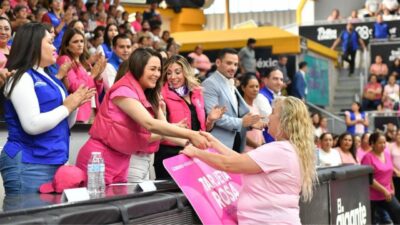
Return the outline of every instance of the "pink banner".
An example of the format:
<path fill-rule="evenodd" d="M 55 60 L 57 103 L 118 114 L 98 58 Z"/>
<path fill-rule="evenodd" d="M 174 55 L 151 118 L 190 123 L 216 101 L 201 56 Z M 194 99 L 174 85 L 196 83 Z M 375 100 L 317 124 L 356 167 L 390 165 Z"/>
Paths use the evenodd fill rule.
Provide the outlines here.
<path fill-rule="evenodd" d="M 236 214 L 238 197 L 241 190 L 241 176 L 238 174 L 232 174 L 217 170 L 209 166 L 197 158 L 192 159 L 184 155 L 180 155 L 166 159 L 163 162 L 164 166 L 190 202 L 203 224 L 237 224 L 237 218 Z"/>

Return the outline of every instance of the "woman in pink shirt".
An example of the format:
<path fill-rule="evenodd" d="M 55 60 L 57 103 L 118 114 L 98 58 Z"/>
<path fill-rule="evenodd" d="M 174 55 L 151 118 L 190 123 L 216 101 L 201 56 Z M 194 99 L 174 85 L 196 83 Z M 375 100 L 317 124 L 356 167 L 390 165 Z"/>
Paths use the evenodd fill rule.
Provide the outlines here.
<path fill-rule="evenodd" d="M 394 168 L 393 179 L 394 186 L 395 188 L 396 197 L 399 201 L 400 197 L 400 130 L 398 130 L 396 134 L 394 142 L 389 144 L 388 148 L 389 146 L 390 153 Z"/>
<path fill-rule="evenodd" d="M 362 108 L 364 110 L 376 110 L 378 106 L 381 102 L 382 94 L 382 87 L 380 83 L 378 83 L 377 76 L 373 74 L 369 77 L 369 82 L 365 85 L 363 93 Z"/>
<path fill-rule="evenodd" d="M 359 148 L 357 150 L 356 154 L 357 162 L 361 162 L 362 158 L 371 150 L 371 146 L 369 145 L 369 141 L 370 133 L 366 132 L 368 133 L 364 133 L 361 137 L 361 144 Z"/>
<path fill-rule="evenodd" d="M 396 84 L 396 75 L 392 74 L 388 77 L 388 83 L 384 86 L 383 97 L 382 95 L 383 108 L 386 110 L 393 110 L 394 104 L 399 101 L 399 99 L 400 89 L 398 84 Z"/>
<path fill-rule="evenodd" d="M 11 26 L 11 24 L 9 20 L 5 18 L 1 17 L 0 18 L 0 69 L 4 68 L 6 64 L 8 55 L 9 55 L 10 51 L 10 47 L 8 44 L 8 43 L 11 38 L 12 31 Z"/>
<path fill-rule="evenodd" d="M 342 161 L 343 164 L 358 164 L 356 158 L 356 150 L 355 146 L 354 137 L 349 133 L 344 133 L 340 135 L 338 141 L 336 148 L 339 151 Z"/>
<path fill-rule="evenodd" d="M 264 145 L 247 153 L 241 154 L 229 149 L 210 134 L 203 133 L 208 139 L 213 147 L 220 154 L 200 150 L 192 146 L 188 146 L 181 152 L 190 157 L 196 157 L 219 170 L 243 174 L 243 188 L 239 196 L 237 212 L 239 224 L 301 224 L 299 213 L 299 201 L 301 196 L 303 200 L 310 200 L 313 192 L 313 184 L 316 180 L 315 159 L 315 149 L 313 139 L 313 128 L 306 105 L 299 99 L 292 97 L 277 97 L 275 101 L 272 113 L 269 117 L 269 133 L 274 137 L 276 141 Z"/>
<path fill-rule="evenodd" d="M 383 64 L 383 59 L 381 55 L 376 55 L 375 57 L 375 61 L 370 67 L 370 71 L 369 69 L 370 74 L 375 74 L 377 77 L 379 82 L 386 80 L 386 78 L 388 74 L 388 67 L 384 62 Z"/>
<path fill-rule="evenodd" d="M 104 57 L 98 60 L 93 67 L 88 62 L 86 41 L 83 33 L 76 29 L 67 29 L 64 34 L 62 41 L 60 52 L 60 56 L 56 62 L 60 66 L 67 62 L 72 62 L 72 67 L 68 72 L 66 77 L 63 81 L 69 92 L 72 93 L 76 91 L 81 85 L 91 88 L 97 88 L 97 93 L 93 102 L 88 102 L 82 105 L 78 108 L 77 121 L 82 122 L 88 122 L 92 115 L 94 117 L 94 110 L 92 110 L 92 103 L 94 108 L 99 106 L 98 96 L 102 93 L 103 87 L 102 76 L 100 76 L 106 65 L 106 61 Z"/>
<path fill-rule="evenodd" d="M 373 133 L 370 137 L 369 141 L 372 148 L 372 150 L 366 154 L 362 160 L 361 164 L 370 166 L 374 169 L 373 178 L 373 182 L 370 188 L 371 211 L 372 219 L 372 224 L 376 224 L 377 220 L 375 216 L 376 212 L 383 209 L 388 212 L 394 224 L 400 224 L 400 204 L 394 196 L 394 191 L 392 179 L 393 171 L 393 166 L 389 151 L 385 151 L 386 147 L 386 140 L 384 135 L 380 133 Z"/>

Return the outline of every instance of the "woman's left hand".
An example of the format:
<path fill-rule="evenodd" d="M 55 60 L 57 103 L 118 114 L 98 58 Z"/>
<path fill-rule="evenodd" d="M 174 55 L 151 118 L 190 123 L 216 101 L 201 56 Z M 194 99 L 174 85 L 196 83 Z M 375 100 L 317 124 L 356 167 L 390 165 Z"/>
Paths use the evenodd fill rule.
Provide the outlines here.
<path fill-rule="evenodd" d="M 183 150 L 180 151 L 181 154 L 184 154 L 189 157 L 195 157 L 196 155 L 196 151 L 201 150 L 197 148 L 192 145 L 190 145 L 186 146 Z"/>
<path fill-rule="evenodd" d="M 96 80 L 100 80 L 101 78 L 101 74 L 104 70 L 107 64 L 107 61 L 105 57 L 103 56 L 101 56 L 97 62 L 96 62 L 91 71 L 91 73 L 94 79 Z"/>

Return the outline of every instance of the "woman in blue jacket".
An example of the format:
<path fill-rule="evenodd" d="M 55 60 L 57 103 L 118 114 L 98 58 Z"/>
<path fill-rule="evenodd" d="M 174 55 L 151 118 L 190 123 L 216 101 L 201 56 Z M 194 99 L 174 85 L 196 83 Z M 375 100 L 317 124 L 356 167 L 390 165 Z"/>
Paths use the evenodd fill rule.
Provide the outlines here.
<path fill-rule="evenodd" d="M 13 194 L 36 193 L 40 185 L 52 180 L 56 170 L 68 160 L 69 150 L 69 129 L 75 122 L 76 108 L 85 102 L 90 100 L 95 91 L 81 86 L 78 91 L 68 96 L 67 92 L 61 81 L 54 76 L 46 73 L 44 69 L 56 62 L 55 56 L 56 50 L 53 44 L 53 37 L 46 29 L 44 25 L 37 23 L 30 23 L 22 26 L 16 34 L 6 67 L 10 70 L 15 70 L 15 74 L 7 80 L 4 89 L 4 94 L 7 99 L 4 106 L 6 123 L 8 128 L 8 138 L 0 157 L 0 171 L 2 175 L 6 195 Z"/>

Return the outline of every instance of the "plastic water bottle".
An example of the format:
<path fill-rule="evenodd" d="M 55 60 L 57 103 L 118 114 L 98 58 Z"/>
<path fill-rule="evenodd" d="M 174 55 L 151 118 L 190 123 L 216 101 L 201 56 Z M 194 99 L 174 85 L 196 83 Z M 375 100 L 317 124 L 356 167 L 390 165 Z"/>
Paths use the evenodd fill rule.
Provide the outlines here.
<path fill-rule="evenodd" d="M 92 152 L 91 157 L 88 163 L 87 170 L 87 174 L 88 180 L 87 185 L 88 191 L 91 196 L 95 196 L 99 191 L 99 184 L 100 164 L 100 159 L 101 155 L 100 152 Z"/>
<path fill-rule="evenodd" d="M 105 193 L 105 175 L 104 177 L 105 171 L 105 166 L 104 159 L 102 157 L 101 152 L 99 156 L 99 160 L 100 170 L 98 176 L 98 188 L 100 193 Z"/>

